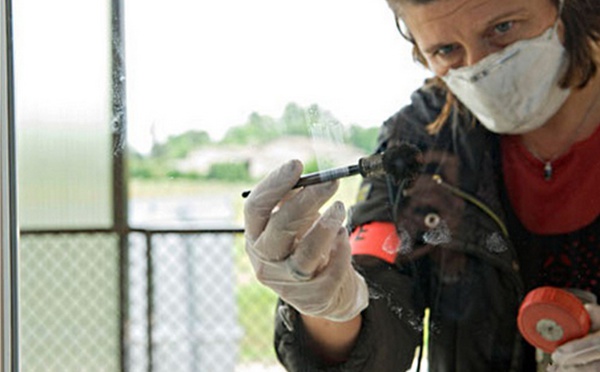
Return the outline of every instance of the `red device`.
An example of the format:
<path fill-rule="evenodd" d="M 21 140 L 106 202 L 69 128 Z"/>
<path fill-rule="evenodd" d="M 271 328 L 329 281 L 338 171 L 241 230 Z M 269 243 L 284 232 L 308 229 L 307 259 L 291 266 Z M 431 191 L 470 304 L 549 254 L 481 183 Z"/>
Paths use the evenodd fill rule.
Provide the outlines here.
<path fill-rule="evenodd" d="M 581 300 L 576 296 L 566 290 L 553 287 L 540 287 L 528 293 L 521 305 L 518 316 L 518 328 L 525 339 L 534 346 L 548 353 L 552 353 L 556 348 L 568 341 L 585 336 L 589 331 L 591 321 L 588 313 L 585 309 Z"/>

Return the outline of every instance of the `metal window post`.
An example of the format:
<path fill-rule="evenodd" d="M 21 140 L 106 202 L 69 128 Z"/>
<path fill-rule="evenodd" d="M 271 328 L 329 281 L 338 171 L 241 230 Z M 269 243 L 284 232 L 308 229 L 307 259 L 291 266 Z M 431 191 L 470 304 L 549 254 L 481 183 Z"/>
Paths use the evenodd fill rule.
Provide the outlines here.
<path fill-rule="evenodd" d="M 126 129 L 127 125 L 126 104 L 126 75 L 125 52 L 124 23 L 124 0 L 111 0 L 111 30 L 112 110 L 113 176 L 113 227 L 119 238 L 120 296 L 120 366 L 122 372 L 127 372 L 129 361 L 129 334 L 128 330 L 129 318 L 129 249 L 128 236 L 129 232 L 128 221 L 128 193 L 126 169 L 127 144 Z"/>
<path fill-rule="evenodd" d="M 18 297 L 18 230 L 16 187 L 16 166 L 13 73 L 12 46 L 12 17 L 10 0 L 2 0 L 0 7 L 0 150 L 0 265 L 0 372 L 18 372 L 20 368 L 19 354 Z"/>

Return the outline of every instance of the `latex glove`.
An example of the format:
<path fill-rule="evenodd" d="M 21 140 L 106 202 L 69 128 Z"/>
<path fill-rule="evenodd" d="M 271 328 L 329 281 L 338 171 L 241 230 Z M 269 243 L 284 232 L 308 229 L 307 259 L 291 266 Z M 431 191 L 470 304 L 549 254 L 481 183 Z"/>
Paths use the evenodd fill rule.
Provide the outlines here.
<path fill-rule="evenodd" d="M 340 322 L 351 319 L 360 313 L 368 304 L 368 290 L 363 277 L 354 270 L 351 264 L 351 253 L 347 232 L 342 225 L 346 213 L 342 202 L 336 202 L 320 216 L 319 209 L 337 190 L 338 182 L 333 182 L 291 190 L 301 175 L 303 165 L 295 159 L 272 172 L 253 189 L 245 204 L 244 211 L 246 250 L 258 280 L 273 290 L 285 301 L 304 314 Z"/>
<path fill-rule="evenodd" d="M 600 371 L 600 306 L 596 305 L 585 304 L 586 309 L 590 315 L 591 321 L 591 333 L 582 338 L 565 343 L 555 350 L 552 354 L 553 365 L 548 368 L 548 371 L 557 372 L 565 372 L 569 371 L 584 372 L 596 372 Z"/>

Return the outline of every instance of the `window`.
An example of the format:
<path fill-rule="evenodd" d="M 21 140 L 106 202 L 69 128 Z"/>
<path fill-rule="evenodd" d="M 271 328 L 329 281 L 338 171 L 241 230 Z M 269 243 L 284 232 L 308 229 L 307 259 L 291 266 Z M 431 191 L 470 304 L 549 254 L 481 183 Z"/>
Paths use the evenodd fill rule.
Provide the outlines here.
<path fill-rule="evenodd" d="M 22 371 L 195 371 L 279 371 L 271 340 L 274 295 L 255 281 L 243 250 L 240 192 L 251 188 L 267 171 L 293 156 L 304 160 L 307 171 L 351 164 L 374 148 L 378 125 L 409 100 L 410 91 L 419 85 L 427 73 L 411 63 L 409 47 L 396 34 L 393 19 L 385 4 L 350 4 L 342 0 L 294 2 L 269 0 L 220 2 L 137 0 L 126 1 L 20 0 L 13 5 L 15 97 L 19 219 L 21 231 L 20 270 L 20 342 Z M 343 182 L 340 197 L 349 202 L 354 198 L 358 178 Z M 410 67 L 398 67 L 399 60 L 407 60 Z"/>

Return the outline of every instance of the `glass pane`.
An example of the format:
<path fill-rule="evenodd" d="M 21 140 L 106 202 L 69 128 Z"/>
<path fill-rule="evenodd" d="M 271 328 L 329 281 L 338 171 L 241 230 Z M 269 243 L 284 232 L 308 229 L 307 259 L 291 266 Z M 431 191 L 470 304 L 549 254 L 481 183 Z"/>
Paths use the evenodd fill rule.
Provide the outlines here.
<path fill-rule="evenodd" d="M 110 1 L 95 1 L 61 0 L 49 2 L 41 0 L 20 0 L 14 2 L 15 91 L 18 145 L 18 178 L 19 214 L 22 231 L 20 254 L 20 313 L 22 366 L 24 372 L 42 371 L 119 371 L 121 359 L 121 331 L 119 238 L 117 234 L 100 232 L 80 233 L 58 232 L 67 229 L 105 229 L 113 226 L 112 190 L 111 45 Z M 42 229 L 49 233 L 31 233 L 32 229 Z"/>
<path fill-rule="evenodd" d="M 45 234 L 41 235 L 27 235 L 21 238 L 21 347 L 23 371 L 96 371 L 115 372 L 119 370 L 119 327 L 118 236 L 111 234 L 75 234 L 61 235 Z"/>
<path fill-rule="evenodd" d="M 306 172 L 354 164 L 375 149 L 375 140 L 380 124 L 409 101 L 410 93 L 430 74 L 412 62 L 410 46 L 398 35 L 392 15 L 385 2 L 254 0 L 212 1 L 174 0 L 167 3 L 157 0 L 126 0 L 125 7 L 129 168 L 129 222 L 132 227 L 185 229 L 194 231 L 190 238 L 176 234 L 149 234 L 148 238 L 137 234 L 130 239 L 129 306 L 132 339 L 130 365 L 133 371 L 143 371 L 150 365 L 157 370 L 282 371 L 273 347 L 273 317 L 277 295 L 256 280 L 244 250 L 242 235 L 212 239 L 193 230 L 207 228 L 239 228 L 242 224 L 243 191 L 250 189 L 269 171 L 293 157 L 304 161 Z M 352 205 L 361 177 L 343 179 L 336 198 Z"/>
<path fill-rule="evenodd" d="M 112 225 L 111 189 L 110 65 L 110 30 L 109 1 L 94 1 L 60 0 L 51 2 L 40 0 L 22 0 L 14 2 L 14 25 L 16 105 L 18 140 L 19 191 L 20 219 L 22 228 L 51 228 L 107 227 Z"/>

